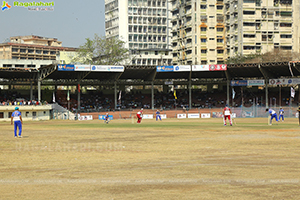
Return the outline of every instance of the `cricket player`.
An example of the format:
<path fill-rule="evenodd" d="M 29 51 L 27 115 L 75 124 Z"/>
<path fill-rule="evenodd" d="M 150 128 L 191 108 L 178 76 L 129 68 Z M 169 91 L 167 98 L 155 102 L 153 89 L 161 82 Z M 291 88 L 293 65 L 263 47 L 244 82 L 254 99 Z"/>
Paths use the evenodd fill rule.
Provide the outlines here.
<path fill-rule="evenodd" d="M 15 107 L 15 111 L 12 113 L 11 118 L 11 124 L 12 126 L 14 121 L 14 137 L 17 138 L 17 128 L 19 128 L 19 132 L 18 137 L 21 138 L 22 136 L 21 137 L 22 130 L 22 126 L 23 122 L 22 121 L 21 112 L 20 112 L 18 107 Z"/>
<path fill-rule="evenodd" d="M 137 123 L 141 123 L 142 119 L 143 109 L 142 107 L 141 110 L 137 112 L 137 119 L 138 117 Z"/>
<path fill-rule="evenodd" d="M 271 116 L 270 120 L 269 125 L 272 125 L 272 120 L 274 117 L 277 123 L 278 121 L 277 114 L 275 110 L 271 109 L 268 109 L 267 107 L 266 112 L 269 112 L 270 117 Z"/>
<path fill-rule="evenodd" d="M 279 122 L 281 118 L 283 123 L 284 119 L 284 109 L 283 111 L 282 107 L 280 107 L 279 114 Z"/>
<path fill-rule="evenodd" d="M 161 120 L 160 111 L 158 109 L 156 112 L 156 120 L 157 122 L 159 118 L 161 122 Z"/>
<path fill-rule="evenodd" d="M 108 124 L 110 120 L 109 118 L 109 114 L 107 112 L 104 118 L 106 124 Z"/>
<path fill-rule="evenodd" d="M 223 117 L 224 125 L 225 127 L 226 125 L 226 123 L 227 117 L 230 123 L 230 126 L 232 126 L 232 122 L 231 115 L 232 114 L 231 110 L 228 106 L 228 105 L 227 103 L 223 111 L 223 113 L 224 119 Z"/>

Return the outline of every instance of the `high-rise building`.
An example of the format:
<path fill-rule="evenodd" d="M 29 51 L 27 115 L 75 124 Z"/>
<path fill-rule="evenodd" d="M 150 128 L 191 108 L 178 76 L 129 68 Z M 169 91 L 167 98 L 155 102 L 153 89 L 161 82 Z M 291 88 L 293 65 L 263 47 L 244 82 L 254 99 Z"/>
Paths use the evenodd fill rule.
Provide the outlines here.
<path fill-rule="evenodd" d="M 172 31 L 173 63 L 174 65 L 185 64 L 214 64 L 223 63 L 226 58 L 225 28 L 224 13 L 224 2 L 221 0 L 171 0 L 172 4 Z"/>
<path fill-rule="evenodd" d="M 284 51 L 299 53 L 299 31 L 300 21 L 299 12 L 300 14 L 299 0 L 245 0 L 241 1 L 233 0 L 225 0 L 226 28 L 227 53 L 229 57 L 233 57 L 236 55 L 246 55 L 254 53 L 265 53 L 277 49 Z"/>
<path fill-rule="evenodd" d="M 117 37 L 125 42 L 125 47 L 130 50 L 131 58 L 126 64 L 137 65 L 168 65 L 172 64 L 171 43 L 170 20 L 170 3 L 166 0 L 105 0 L 105 22 L 106 38 Z"/>

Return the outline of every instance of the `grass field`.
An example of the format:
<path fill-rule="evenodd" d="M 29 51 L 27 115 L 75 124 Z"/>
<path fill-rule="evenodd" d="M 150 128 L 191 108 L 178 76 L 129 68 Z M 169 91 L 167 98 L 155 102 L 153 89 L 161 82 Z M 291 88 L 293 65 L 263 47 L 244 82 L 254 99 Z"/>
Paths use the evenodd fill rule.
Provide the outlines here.
<path fill-rule="evenodd" d="M 222 119 L 170 119 L 159 122 L 152 120 L 143 120 L 141 124 L 132 124 L 132 120 L 113 120 L 108 126 L 99 120 L 89 121 L 54 121 L 24 122 L 23 129 L 23 138 L 13 138 L 13 127 L 7 122 L 0 122 L 0 199 L 8 200 L 13 199 L 31 200 L 50 199 L 96 199 L 115 200 L 138 199 L 143 200 L 172 199 L 237 199 L 248 200 L 262 199 L 295 200 L 300 199 L 300 129 L 296 119 L 288 119 L 284 122 L 277 125 L 267 126 L 267 118 L 261 119 L 236 119 L 237 125 L 223 127 Z"/>

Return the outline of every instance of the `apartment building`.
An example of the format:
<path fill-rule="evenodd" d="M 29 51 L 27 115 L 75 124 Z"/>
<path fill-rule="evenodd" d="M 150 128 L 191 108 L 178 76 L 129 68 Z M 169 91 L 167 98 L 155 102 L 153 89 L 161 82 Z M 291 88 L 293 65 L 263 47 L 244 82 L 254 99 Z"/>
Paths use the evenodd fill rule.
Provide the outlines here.
<path fill-rule="evenodd" d="M 49 38 L 32 35 L 24 36 L 10 37 L 10 41 L 5 43 L 0 44 L 0 67 L 12 67 L 16 66 L 21 67 L 38 67 L 49 64 L 53 63 L 53 61 L 56 61 L 65 63 L 71 61 L 67 59 L 66 54 L 73 54 L 76 52 L 76 48 L 62 47 L 62 42 L 57 40 L 56 38 Z M 68 60 L 61 60 L 61 55 Z"/>
<path fill-rule="evenodd" d="M 126 64 L 137 65 L 171 65 L 172 63 L 171 45 L 170 18 L 171 17 L 170 10 L 170 3 L 166 0 L 105 0 L 105 22 L 106 38 L 117 37 L 125 42 L 127 48 L 130 50 L 131 58 Z"/>
<path fill-rule="evenodd" d="M 185 64 L 214 64 L 223 63 L 226 58 L 225 28 L 224 9 L 224 2 L 221 0 L 171 0 L 172 4 L 172 31 L 173 63 L 174 65 Z"/>
<path fill-rule="evenodd" d="M 225 3 L 226 27 L 226 37 L 227 53 L 230 58 L 238 54 L 241 55 L 246 55 L 256 53 L 265 53 L 277 49 L 284 51 L 299 53 L 299 33 L 300 19 L 299 15 L 300 11 L 300 0 L 245 0 L 241 1 L 233 0 L 226 0 Z"/>

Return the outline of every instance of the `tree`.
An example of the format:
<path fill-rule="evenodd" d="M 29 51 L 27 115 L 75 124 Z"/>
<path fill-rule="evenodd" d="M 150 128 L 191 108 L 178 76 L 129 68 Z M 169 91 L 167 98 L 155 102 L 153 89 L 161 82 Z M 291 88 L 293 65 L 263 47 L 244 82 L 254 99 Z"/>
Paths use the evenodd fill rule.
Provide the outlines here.
<path fill-rule="evenodd" d="M 300 60 L 300 54 L 298 53 L 283 50 L 277 49 L 272 50 L 274 51 L 267 52 L 263 54 L 261 54 L 255 53 L 257 54 L 241 55 L 239 54 L 235 56 L 228 59 L 225 63 L 228 64 L 234 64 L 253 63 L 273 62 L 284 62 Z"/>
<path fill-rule="evenodd" d="M 124 64 L 127 60 L 128 62 L 129 54 L 129 50 L 124 47 L 125 42 L 115 37 L 107 39 L 108 38 L 98 36 L 96 33 L 93 39 L 87 38 L 85 44 L 81 45 L 78 49 L 77 51 L 78 55 L 76 57 L 72 58 L 72 62 L 85 64 L 104 65 L 117 65 Z"/>

